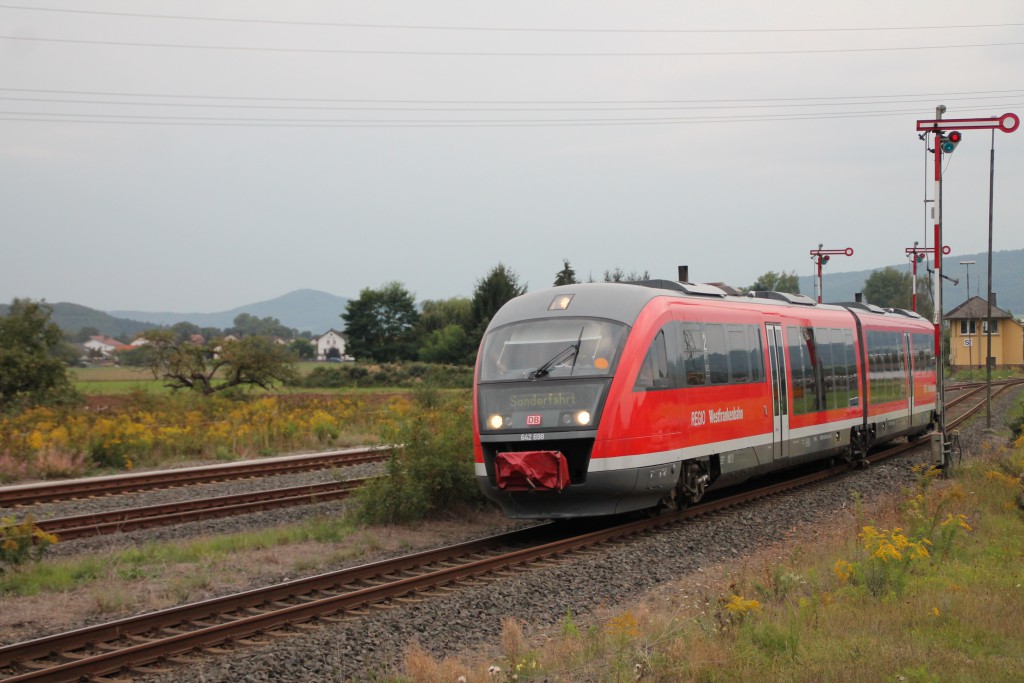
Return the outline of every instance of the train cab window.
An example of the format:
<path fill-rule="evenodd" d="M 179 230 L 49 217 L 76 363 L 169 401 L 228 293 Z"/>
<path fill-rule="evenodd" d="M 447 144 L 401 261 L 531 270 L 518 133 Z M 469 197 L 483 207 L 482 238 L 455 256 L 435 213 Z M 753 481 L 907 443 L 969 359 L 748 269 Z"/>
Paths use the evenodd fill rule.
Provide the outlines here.
<path fill-rule="evenodd" d="M 670 388 L 672 384 L 669 373 L 668 358 L 664 328 L 656 334 L 640 368 L 634 388 L 636 390 L 645 390 L 665 388 Z"/>
<path fill-rule="evenodd" d="M 723 325 L 717 324 L 707 324 L 705 328 L 705 338 L 708 361 L 710 384 L 725 384 L 729 382 L 729 371 L 727 349 L 725 331 Z"/>
<path fill-rule="evenodd" d="M 703 333 L 700 323 L 694 322 L 683 322 L 678 325 L 677 336 L 679 351 L 682 363 L 682 369 L 686 386 L 699 386 L 707 384 L 707 373 L 705 363 L 706 359 Z"/>

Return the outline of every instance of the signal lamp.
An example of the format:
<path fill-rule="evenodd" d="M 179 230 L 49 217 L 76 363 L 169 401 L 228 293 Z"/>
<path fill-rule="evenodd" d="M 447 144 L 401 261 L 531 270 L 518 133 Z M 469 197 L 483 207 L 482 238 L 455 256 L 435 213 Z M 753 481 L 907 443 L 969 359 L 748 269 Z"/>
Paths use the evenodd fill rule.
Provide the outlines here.
<path fill-rule="evenodd" d="M 958 131 L 952 131 L 945 135 L 940 137 L 940 148 L 943 153 L 949 153 L 953 152 L 962 139 L 962 134 Z"/>
<path fill-rule="evenodd" d="M 916 254 L 916 259 L 917 263 L 921 263 L 923 262 L 925 257 L 924 253 L 920 253 Z"/>
<path fill-rule="evenodd" d="M 826 264 L 828 263 L 830 259 L 830 255 L 825 254 L 820 256 L 820 261 L 822 265 Z"/>

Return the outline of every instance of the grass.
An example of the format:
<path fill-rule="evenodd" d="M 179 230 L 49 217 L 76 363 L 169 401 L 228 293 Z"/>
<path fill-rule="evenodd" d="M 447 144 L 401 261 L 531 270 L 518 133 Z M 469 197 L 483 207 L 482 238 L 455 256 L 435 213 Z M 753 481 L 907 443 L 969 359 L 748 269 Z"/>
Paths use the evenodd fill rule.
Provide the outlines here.
<path fill-rule="evenodd" d="M 1024 603 L 1024 480 L 1024 439 L 1013 449 L 991 449 L 955 473 L 955 480 L 941 483 L 923 473 L 917 489 L 903 493 L 900 505 L 881 506 L 870 518 L 858 507 L 857 527 L 806 529 L 799 539 L 741 567 L 708 568 L 703 577 L 719 574 L 721 582 L 704 594 L 685 581 L 669 586 L 624 611 L 606 611 L 580 624 L 567 612 L 557 633 L 542 643 L 528 643 L 519 624 L 504 622 L 500 647 L 438 661 L 417 646 L 407 650 L 402 672 L 381 681 L 451 681 L 463 674 L 468 680 L 535 681 L 688 681 L 724 683 L 769 680 L 815 683 L 822 681 L 883 681 L 918 683 L 954 681 L 1019 681 L 1024 663 L 1024 631 L 1020 627 Z M 881 560 L 884 541 L 907 539 L 900 559 Z M 931 549 L 928 555 L 909 559 L 914 542 Z M 499 667 L 502 673 L 488 674 L 489 667 Z"/>
<path fill-rule="evenodd" d="M 168 394 L 171 390 L 164 386 L 163 382 L 155 379 L 150 371 L 145 368 L 102 366 L 100 367 L 78 368 L 72 369 L 69 373 L 73 386 L 83 394 L 98 395 L 125 395 L 138 392 Z"/>
<path fill-rule="evenodd" d="M 249 532 L 209 537 L 187 542 L 152 543 L 115 552 L 107 556 L 88 556 L 23 565 L 18 570 L 0 574 L 0 595 L 25 596 L 74 590 L 108 576 L 129 579 L 145 578 L 154 579 L 164 578 L 168 568 L 184 565 L 201 566 L 245 552 L 290 546 L 305 542 L 337 544 L 343 542 L 355 553 L 362 552 L 366 545 L 363 530 L 341 517 L 317 517 L 298 524 Z"/>

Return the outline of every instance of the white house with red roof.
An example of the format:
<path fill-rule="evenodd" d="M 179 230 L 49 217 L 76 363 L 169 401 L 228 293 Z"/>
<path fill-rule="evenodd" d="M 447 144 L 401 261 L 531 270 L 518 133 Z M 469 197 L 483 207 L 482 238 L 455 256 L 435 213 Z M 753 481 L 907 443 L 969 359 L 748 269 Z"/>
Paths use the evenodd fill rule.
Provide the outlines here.
<path fill-rule="evenodd" d="M 115 339 L 100 335 L 92 335 L 90 339 L 83 343 L 83 347 L 90 353 L 98 353 L 104 357 L 109 357 L 120 351 L 130 350 L 135 347 L 121 342 Z"/>

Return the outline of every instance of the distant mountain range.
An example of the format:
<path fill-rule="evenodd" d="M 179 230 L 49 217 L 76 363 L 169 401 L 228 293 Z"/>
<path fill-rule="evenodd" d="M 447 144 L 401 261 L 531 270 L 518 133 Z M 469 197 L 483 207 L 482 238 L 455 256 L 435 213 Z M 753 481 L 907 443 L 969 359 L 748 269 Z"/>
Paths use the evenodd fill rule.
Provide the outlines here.
<path fill-rule="evenodd" d="M 259 318 L 274 317 L 285 326 L 319 335 L 332 328 L 340 330 L 345 326 L 339 315 L 345 311 L 348 299 L 316 290 L 304 289 L 291 292 L 275 299 L 250 304 L 219 313 L 179 313 L 132 311 L 115 311 L 105 312 L 72 303 L 46 303 L 54 310 L 51 320 L 68 333 L 74 334 L 85 327 L 95 328 L 101 334 L 127 341 L 133 339 L 138 333 L 154 327 L 168 326 L 185 321 L 204 327 L 226 328 L 231 327 L 236 316 L 244 312 Z M 0 303 L 0 316 L 7 313 L 8 305 Z"/>
<path fill-rule="evenodd" d="M 992 289 L 996 296 L 996 305 L 1017 316 L 1024 314 L 1024 249 L 992 252 L 993 274 Z M 957 286 L 946 280 L 943 290 L 943 308 L 947 312 L 967 300 L 966 266 L 960 265 L 960 261 L 976 261 L 970 267 L 970 279 L 971 295 L 987 298 L 987 276 L 988 260 L 987 253 L 958 255 L 954 254 L 943 257 L 943 275 L 960 281 Z M 833 259 L 831 263 L 823 267 L 823 300 L 827 302 L 853 301 L 855 293 L 862 291 L 866 280 L 874 270 L 847 272 L 831 272 L 841 259 Z M 800 293 L 816 298 L 815 276 L 799 277 Z M 909 260 L 893 266 L 902 272 L 911 272 Z M 925 275 L 924 264 L 918 264 L 918 275 Z M 927 263 L 932 264 L 934 259 L 929 259 Z"/>
<path fill-rule="evenodd" d="M 111 316 L 143 321 L 160 325 L 172 325 L 186 320 L 201 327 L 229 328 L 240 313 L 247 313 L 258 318 L 272 317 L 278 319 L 283 325 L 301 331 L 311 331 L 315 335 L 319 335 L 332 328 L 341 329 L 344 323 L 339 316 L 345 311 L 348 299 L 317 290 L 301 289 L 270 300 L 245 305 L 227 311 L 214 313 L 180 313 L 129 311 L 109 311 Z"/>

